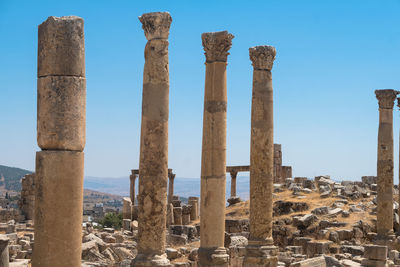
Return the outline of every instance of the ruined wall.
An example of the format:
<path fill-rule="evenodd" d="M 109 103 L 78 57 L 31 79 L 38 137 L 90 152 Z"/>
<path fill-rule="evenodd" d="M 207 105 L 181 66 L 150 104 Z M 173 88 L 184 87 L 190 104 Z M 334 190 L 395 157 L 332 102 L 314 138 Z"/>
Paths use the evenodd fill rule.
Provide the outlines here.
<path fill-rule="evenodd" d="M 19 206 L 22 213 L 24 215 L 26 220 L 33 220 L 34 214 L 34 208 L 35 194 L 34 187 L 35 189 L 34 180 L 35 175 L 33 174 L 27 174 L 22 178 L 21 183 L 22 187 L 21 194 L 21 198 L 19 202 Z"/>

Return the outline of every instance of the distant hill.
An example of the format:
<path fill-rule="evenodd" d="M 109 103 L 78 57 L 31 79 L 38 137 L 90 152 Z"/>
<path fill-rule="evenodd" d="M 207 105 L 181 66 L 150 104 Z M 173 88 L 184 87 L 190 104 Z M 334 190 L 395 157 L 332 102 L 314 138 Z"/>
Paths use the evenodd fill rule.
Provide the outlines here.
<path fill-rule="evenodd" d="M 27 170 L 13 167 L 3 166 L 5 165 L 0 165 L 0 187 L 5 187 L 5 189 L 20 192 L 21 190 L 21 184 L 20 180 L 24 175 L 32 173 L 32 172 Z"/>

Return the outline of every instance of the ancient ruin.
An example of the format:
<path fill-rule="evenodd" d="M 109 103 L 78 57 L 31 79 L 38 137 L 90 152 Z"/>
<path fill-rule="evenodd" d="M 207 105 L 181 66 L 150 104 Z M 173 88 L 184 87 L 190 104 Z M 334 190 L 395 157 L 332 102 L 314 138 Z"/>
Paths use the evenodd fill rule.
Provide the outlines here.
<path fill-rule="evenodd" d="M 38 92 L 37 131 L 38 146 L 43 150 L 36 153 L 35 196 L 35 249 L 33 255 L 33 266 L 81 266 L 81 246 L 82 242 L 81 229 L 83 209 L 83 173 L 85 137 L 85 116 L 86 96 L 84 36 L 83 19 L 73 16 L 67 17 L 50 17 L 38 27 L 38 73 L 37 88 Z"/>
<path fill-rule="evenodd" d="M 168 148 L 169 82 L 168 59 L 168 38 L 170 26 L 172 19 L 169 13 L 165 12 L 145 13 L 138 18 L 142 24 L 145 35 L 148 41 L 145 48 L 145 60 L 143 80 L 142 117 L 140 151 L 139 176 L 138 221 L 138 255 L 132 262 L 132 266 L 169 266 L 169 261 L 165 255 L 166 234 L 167 190 L 168 164 Z"/>
<path fill-rule="evenodd" d="M 229 257 L 224 246 L 224 236 L 226 172 L 226 118 L 227 98 L 226 71 L 228 52 L 231 46 L 233 35 L 224 30 L 223 32 L 205 33 L 202 34 L 202 42 L 206 58 L 206 69 L 204 103 L 203 128 L 201 171 L 201 214 L 200 221 L 201 233 L 199 253 L 199 266 L 228 266 Z"/>
<path fill-rule="evenodd" d="M 169 78 L 168 39 L 172 18 L 168 12 L 146 13 L 139 17 L 147 42 L 144 52 L 143 86 L 139 168 L 131 170 L 129 188 L 122 195 L 99 195 L 107 201 L 85 203 L 86 196 L 100 193 L 84 191 L 83 186 L 86 133 L 86 95 L 84 21 L 78 17 L 50 17 L 38 27 L 37 107 L 37 142 L 41 151 L 37 151 L 35 173 L 28 171 L 17 178 L 21 185 L 19 197 L 6 191 L 0 191 L 0 266 L 90 267 L 125 266 L 246 267 L 310 267 L 400 266 L 400 185 L 394 185 L 393 106 L 399 91 L 392 89 L 375 90 L 379 108 L 379 123 L 377 143 L 377 175 L 362 176 L 360 181 L 339 180 L 327 175 L 319 175 L 312 178 L 299 176 L 293 177 L 292 166 L 282 166 L 282 144 L 274 144 L 274 112 L 272 74 L 276 51 L 274 46 L 256 46 L 248 49 L 253 71 L 250 136 L 250 165 L 226 166 L 227 108 L 227 60 L 234 36 L 227 31 L 203 33 L 201 37 L 206 59 L 201 162 L 200 197 L 194 191 L 182 192 L 175 174 L 168 164 Z M 238 172 L 250 172 L 249 200 L 237 197 L 244 189 L 237 185 Z M 231 178 L 230 198 L 226 198 L 226 175 L 229 171 Z M 0 172 L 0 185 L 6 182 Z M 136 197 L 136 181 L 138 177 L 138 193 Z M 400 97 L 396 105 L 400 108 Z"/>

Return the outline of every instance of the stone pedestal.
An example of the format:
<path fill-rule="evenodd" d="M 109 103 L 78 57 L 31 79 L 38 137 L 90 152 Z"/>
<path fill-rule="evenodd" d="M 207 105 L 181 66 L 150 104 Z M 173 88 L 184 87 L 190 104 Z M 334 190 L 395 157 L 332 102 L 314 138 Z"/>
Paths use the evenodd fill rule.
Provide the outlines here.
<path fill-rule="evenodd" d="M 187 205 L 183 205 L 185 206 L 182 206 L 182 225 L 189 225 L 190 223 L 191 206 Z"/>
<path fill-rule="evenodd" d="M 386 246 L 370 245 L 365 245 L 364 248 L 364 258 L 361 262 L 362 266 L 369 267 L 377 267 L 381 266 L 384 267 L 388 266 L 387 263 L 387 258 L 388 250 Z"/>
<path fill-rule="evenodd" d="M 80 266 L 81 262 L 82 226 L 83 202 L 84 152 L 72 151 L 42 151 L 36 153 L 36 172 L 35 219 L 35 246 L 33 256 L 33 266 Z"/>
<path fill-rule="evenodd" d="M 123 219 L 130 219 L 131 221 L 132 215 L 132 206 L 131 199 L 127 197 L 124 197 L 123 200 L 123 204 L 122 213 Z"/>
<path fill-rule="evenodd" d="M 43 151 L 36 153 L 35 196 L 35 212 L 34 216 L 35 226 L 35 247 L 33 253 L 32 266 L 81 266 L 82 221 L 83 205 L 83 193 L 85 130 L 86 88 L 84 54 L 84 39 L 83 20 L 78 17 L 70 16 L 61 18 L 50 17 L 39 26 L 38 49 L 38 85 L 37 136 L 38 145 Z"/>
<path fill-rule="evenodd" d="M 173 211 L 174 223 L 176 225 L 182 225 L 182 207 L 173 207 Z"/>
<path fill-rule="evenodd" d="M 189 197 L 188 200 L 188 204 L 192 206 L 191 210 L 190 219 L 192 221 L 194 221 L 198 219 L 199 215 L 198 208 L 199 210 L 199 198 L 197 197 Z"/>
<path fill-rule="evenodd" d="M 271 71 L 276 53 L 275 48 L 271 46 L 257 46 L 250 49 L 250 57 L 254 69 L 253 74 L 252 108 L 251 119 L 251 138 L 250 161 L 250 228 L 249 243 L 246 256 L 244 260 L 244 266 L 277 266 L 277 259 L 274 253 L 275 249 L 273 246 L 272 231 L 273 198 L 272 200 L 274 176 L 274 154 L 273 131 L 273 99 L 272 78 Z"/>
<path fill-rule="evenodd" d="M 237 173 L 236 171 L 232 171 L 230 172 L 231 180 L 231 190 L 230 194 L 231 198 L 236 196 L 237 192 L 236 194 L 236 183 Z"/>
<path fill-rule="evenodd" d="M 199 266 L 228 266 L 229 258 L 224 247 L 225 207 L 226 167 L 226 119 L 227 97 L 226 74 L 227 58 L 233 36 L 226 31 L 221 32 L 209 33 L 203 33 L 202 40 L 206 58 L 206 70 L 205 87 L 202 146 L 201 179 L 201 187 L 200 246 L 198 253 L 199 257 Z"/>
<path fill-rule="evenodd" d="M 169 30 L 172 19 L 168 12 L 145 13 L 140 18 L 147 41 L 145 49 L 145 61 L 143 77 L 143 88 L 141 134 L 139 174 L 138 225 L 138 256 L 132 261 L 131 266 L 169 266 L 169 261 L 165 256 L 166 236 L 167 189 L 168 169 L 168 128 L 169 106 L 169 78 L 168 55 L 168 40 Z"/>
<path fill-rule="evenodd" d="M 4 267 L 8 267 L 9 265 L 9 247 L 8 249 L 9 238 L 5 235 L 0 235 L 0 266 Z"/>
<path fill-rule="evenodd" d="M 394 168 L 393 161 L 394 154 L 393 149 L 393 108 L 397 93 L 397 91 L 389 89 L 377 90 L 375 92 L 379 105 L 379 120 L 378 143 L 377 166 L 378 187 L 377 198 L 377 239 L 386 239 L 389 235 L 393 234 L 393 180 L 394 176 L 393 169 Z"/>

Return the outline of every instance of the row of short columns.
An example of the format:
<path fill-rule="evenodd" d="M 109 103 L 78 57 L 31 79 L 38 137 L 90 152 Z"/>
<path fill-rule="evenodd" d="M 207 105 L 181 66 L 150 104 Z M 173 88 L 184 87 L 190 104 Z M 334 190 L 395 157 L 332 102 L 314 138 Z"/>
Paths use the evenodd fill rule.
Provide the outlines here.
<path fill-rule="evenodd" d="M 81 266 L 82 223 L 84 162 L 86 98 L 84 31 L 84 23 L 82 19 L 74 16 L 68 17 L 50 17 L 39 26 L 38 33 L 37 116 L 37 138 L 38 144 L 42 151 L 36 152 L 35 211 L 34 219 L 35 223 L 35 248 L 33 253 L 32 266 Z"/>

